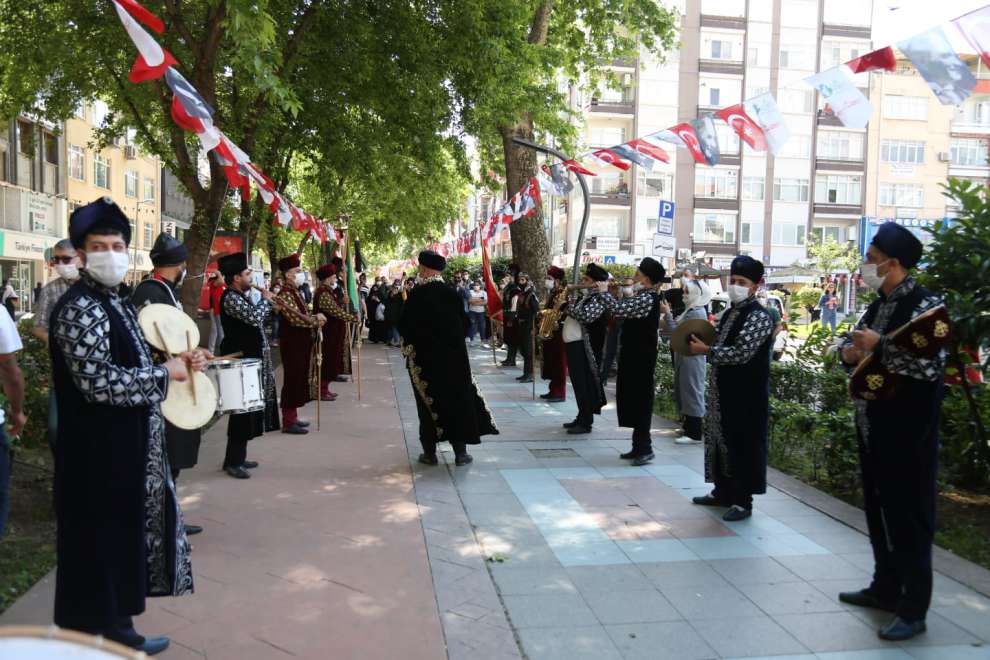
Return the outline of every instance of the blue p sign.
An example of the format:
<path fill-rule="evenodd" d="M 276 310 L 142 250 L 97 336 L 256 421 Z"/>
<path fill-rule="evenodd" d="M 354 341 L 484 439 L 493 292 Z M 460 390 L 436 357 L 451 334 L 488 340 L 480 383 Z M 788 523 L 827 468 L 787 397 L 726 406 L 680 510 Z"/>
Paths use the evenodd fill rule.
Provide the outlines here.
<path fill-rule="evenodd" d="M 674 216 L 675 203 L 670 201 L 660 200 L 659 217 L 661 218 L 673 220 Z"/>

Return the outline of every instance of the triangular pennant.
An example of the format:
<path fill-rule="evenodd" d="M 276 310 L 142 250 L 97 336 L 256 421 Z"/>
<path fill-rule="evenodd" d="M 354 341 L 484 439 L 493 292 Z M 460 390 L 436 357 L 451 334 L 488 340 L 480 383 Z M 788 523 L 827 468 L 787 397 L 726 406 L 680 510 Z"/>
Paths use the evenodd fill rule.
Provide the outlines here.
<path fill-rule="evenodd" d="M 619 155 L 610 149 L 600 149 L 591 153 L 591 156 L 603 164 L 613 166 L 624 171 L 629 170 L 631 166 L 627 163 L 623 161 Z"/>
<path fill-rule="evenodd" d="M 670 159 L 669 154 L 660 147 L 644 139 L 637 138 L 626 143 L 626 145 L 640 153 L 660 162 L 669 163 Z"/>
<path fill-rule="evenodd" d="M 766 151 L 767 143 L 764 133 L 755 120 L 746 113 L 742 103 L 718 110 L 715 114 L 728 124 L 751 148 L 757 151 Z"/>
<path fill-rule="evenodd" d="M 154 38 L 144 30 L 134 18 L 121 4 L 114 0 L 114 8 L 123 26 L 137 49 L 139 54 L 134 63 L 129 75 L 129 80 L 134 83 L 161 78 L 169 67 L 178 64 L 170 52 L 160 46 Z"/>
<path fill-rule="evenodd" d="M 941 27 L 936 27 L 897 43 L 898 49 L 908 57 L 928 84 L 938 100 L 945 105 L 959 105 L 968 98 L 976 85 L 976 80 L 966 63 L 958 56 Z"/>
<path fill-rule="evenodd" d="M 859 73 L 876 70 L 892 71 L 896 70 L 896 56 L 892 47 L 887 46 L 846 62 L 846 65 L 855 73 Z"/>
<path fill-rule="evenodd" d="M 623 158 L 632 162 L 642 167 L 648 171 L 652 171 L 653 165 L 653 159 L 646 156 L 634 149 L 626 145 L 617 145 L 610 148 L 610 150 Z"/>

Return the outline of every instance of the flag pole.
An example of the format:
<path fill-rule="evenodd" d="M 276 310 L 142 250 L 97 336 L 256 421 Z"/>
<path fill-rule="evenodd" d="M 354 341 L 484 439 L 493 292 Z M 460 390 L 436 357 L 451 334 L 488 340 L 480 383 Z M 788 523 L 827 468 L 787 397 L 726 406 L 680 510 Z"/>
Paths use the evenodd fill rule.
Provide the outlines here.
<path fill-rule="evenodd" d="M 357 393 L 358 401 L 361 401 L 362 397 L 362 370 L 361 366 L 362 346 L 363 342 L 361 329 L 359 325 L 355 324 L 355 329 L 357 333 L 357 363 L 356 367 L 357 385 Z"/>
<path fill-rule="evenodd" d="M 496 337 L 496 322 L 492 316 L 488 316 L 489 324 L 489 332 L 490 336 L 489 339 L 491 345 L 493 361 L 493 365 L 497 366 L 497 359 L 495 343 Z"/>
<path fill-rule="evenodd" d="M 535 366 L 536 324 L 534 318 L 534 323 L 532 323 L 531 332 L 531 353 L 530 358 L 531 366 L 532 398 L 535 402 L 536 396 L 536 387 Z"/>

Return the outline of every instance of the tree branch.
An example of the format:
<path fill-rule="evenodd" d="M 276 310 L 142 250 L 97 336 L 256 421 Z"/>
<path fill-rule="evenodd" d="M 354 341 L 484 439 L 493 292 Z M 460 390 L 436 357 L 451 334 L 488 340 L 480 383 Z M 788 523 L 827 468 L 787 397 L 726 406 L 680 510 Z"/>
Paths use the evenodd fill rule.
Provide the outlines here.
<path fill-rule="evenodd" d="M 536 45 L 544 45 L 547 39 L 551 17 L 553 10 L 553 0 L 542 0 L 535 13 L 531 26 L 528 38 L 528 43 Z"/>
<path fill-rule="evenodd" d="M 166 15 L 170 20 L 170 27 L 176 31 L 181 39 L 185 42 L 185 46 L 193 53 L 195 59 L 199 60 L 198 43 L 189 30 L 186 24 L 179 4 L 179 0 L 164 0 L 166 11 Z"/>

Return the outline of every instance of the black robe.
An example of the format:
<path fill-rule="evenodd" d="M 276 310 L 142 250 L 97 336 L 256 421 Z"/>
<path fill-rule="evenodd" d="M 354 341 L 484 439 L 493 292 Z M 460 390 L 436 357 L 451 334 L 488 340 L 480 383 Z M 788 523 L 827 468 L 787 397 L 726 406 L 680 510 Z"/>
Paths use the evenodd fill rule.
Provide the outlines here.
<path fill-rule="evenodd" d="M 146 596 L 180 595 L 192 591 L 193 585 L 188 543 L 168 464 L 160 405 L 167 393 L 169 378 L 165 366 L 154 365 L 148 345 L 137 323 L 137 316 L 122 287 L 120 294 L 95 283 L 86 273 L 59 301 L 52 310 L 50 348 L 58 410 L 58 434 L 55 451 L 54 499 L 57 522 L 57 566 L 54 623 L 76 629 L 102 629 L 118 623 L 106 618 L 137 615 L 144 611 Z"/>
<path fill-rule="evenodd" d="M 280 421 L 275 376 L 271 358 L 271 353 L 265 329 L 266 324 L 273 311 L 273 304 L 263 299 L 256 305 L 244 294 L 228 286 L 220 296 L 220 320 L 225 335 L 220 345 L 221 354 L 241 352 L 245 359 L 262 359 L 262 384 L 265 400 L 265 410 L 256 412 L 231 415 L 228 424 L 228 437 L 251 439 L 280 428 Z"/>
<path fill-rule="evenodd" d="M 180 429 L 165 419 L 165 437 L 170 467 L 173 471 L 192 468 L 197 464 L 202 432 L 198 429 L 192 430 Z M 182 306 L 178 301 L 174 284 L 164 280 L 157 280 L 152 277 L 142 281 L 135 287 L 130 300 L 138 312 L 146 304 L 164 304 L 174 306 L 181 310 Z M 161 362 L 165 356 L 156 352 L 158 358 Z"/>
<path fill-rule="evenodd" d="M 473 379 L 464 338 L 469 321 L 464 311 L 462 298 L 438 277 L 415 287 L 409 292 L 399 323 L 399 331 L 415 395 L 431 415 L 438 439 L 442 441 L 453 440 L 467 444 L 480 444 L 480 436 L 498 434 L 490 412 Z"/>
<path fill-rule="evenodd" d="M 718 478 L 731 479 L 736 494 L 763 494 L 766 490 L 769 407 L 769 380 L 774 321 L 765 308 L 753 296 L 733 306 L 722 316 L 717 329 L 716 340 L 708 355 L 710 370 L 704 438 L 705 444 L 705 481 L 714 482 Z"/>
<path fill-rule="evenodd" d="M 651 429 L 655 391 L 655 371 L 658 348 L 659 314 L 660 297 L 654 289 L 646 289 L 633 296 L 617 300 L 610 294 L 601 294 L 602 302 L 613 317 L 624 319 L 619 339 L 618 374 L 616 382 L 616 397 L 618 426 L 632 428 L 638 432 L 647 432 Z"/>

